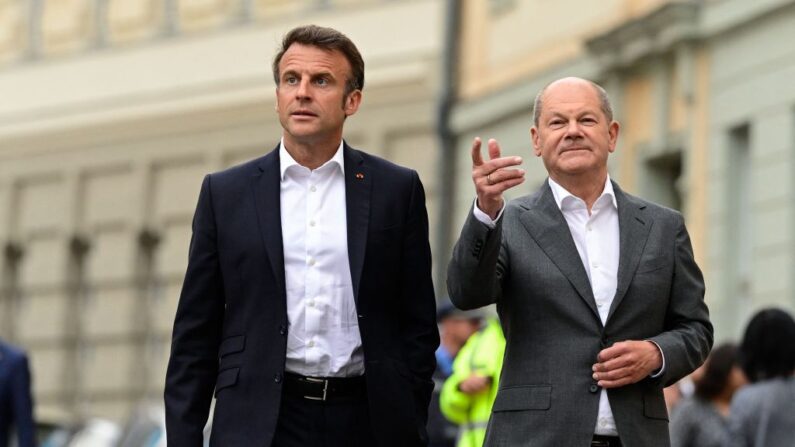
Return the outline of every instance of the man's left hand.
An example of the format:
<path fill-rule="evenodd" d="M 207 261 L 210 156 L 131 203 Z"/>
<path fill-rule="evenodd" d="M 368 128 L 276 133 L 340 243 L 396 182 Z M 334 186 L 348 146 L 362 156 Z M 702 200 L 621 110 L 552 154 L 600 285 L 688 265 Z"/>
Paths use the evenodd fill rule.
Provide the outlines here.
<path fill-rule="evenodd" d="M 605 388 L 615 388 L 635 383 L 645 378 L 662 367 L 662 355 L 657 345 L 649 341 L 625 341 L 616 343 L 610 347 L 602 350 L 597 357 L 598 363 L 593 365 L 593 378 L 598 381 L 599 386 Z"/>

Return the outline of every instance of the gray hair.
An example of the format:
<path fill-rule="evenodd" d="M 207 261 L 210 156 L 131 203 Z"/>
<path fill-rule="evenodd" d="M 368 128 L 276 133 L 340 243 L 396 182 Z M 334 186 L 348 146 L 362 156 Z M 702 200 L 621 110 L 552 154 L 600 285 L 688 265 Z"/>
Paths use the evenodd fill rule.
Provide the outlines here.
<path fill-rule="evenodd" d="M 607 119 L 608 123 L 613 122 L 613 110 L 609 98 L 605 89 L 595 82 L 586 79 L 582 79 L 589 83 L 594 89 L 599 99 L 600 104 L 600 108 Z M 534 101 L 533 115 L 534 125 L 538 127 L 542 109 L 543 97 L 549 86 L 558 81 L 558 79 L 545 85 L 538 93 Z"/>

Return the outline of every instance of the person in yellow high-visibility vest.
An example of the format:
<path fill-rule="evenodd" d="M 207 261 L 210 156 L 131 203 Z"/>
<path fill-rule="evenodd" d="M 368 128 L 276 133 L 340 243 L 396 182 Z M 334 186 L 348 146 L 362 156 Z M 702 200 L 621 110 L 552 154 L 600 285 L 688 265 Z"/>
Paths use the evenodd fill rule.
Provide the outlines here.
<path fill-rule="evenodd" d="M 459 425 L 459 436 L 457 447 L 482 447 L 485 436 L 486 428 L 497 392 L 500 373 L 502 368 L 505 345 L 505 339 L 498 319 L 490 319 L 482 329 L 471 336 L 455 358 L 452 375 L 445 381 L 440 398 L 440 408 L 445 417 Z"/>

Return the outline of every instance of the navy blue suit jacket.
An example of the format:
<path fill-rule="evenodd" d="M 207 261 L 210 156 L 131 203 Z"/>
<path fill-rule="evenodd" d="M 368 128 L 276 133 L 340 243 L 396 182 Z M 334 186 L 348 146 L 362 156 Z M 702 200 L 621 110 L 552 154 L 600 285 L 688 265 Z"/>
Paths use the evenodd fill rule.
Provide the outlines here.
<path fill-rule="evenodd" d="M 33 406 L 30 385 L 30 376 L 27 357 L 23 351 L 19 349 L 0 341 L 0 447 L 8 447 L 12 427 L 17 431 L 19 447 L 31 447 L 35 446 L 34 425 L 32 411 Z"/>
<path fill-rule="evenodd" d="M 210 444 L 225 447 L 270 446 L 276 426 L 282 390 L 288 326 L 280 210 L 280 165 L 278 148 L 263 157 L 204 178 L 194 219 L 188 267 L 176 315 L 165 392 L 167 434 L 169 447 L 199 447 L 214 390 L 216 400 Z M 436 323 L 425 195 L 417 173 L 344 145 L 346 206 L 347 232 L 350 269 L 365 360 L 367 391 L 373 431 L 380 446 L 408 447 L 426 445 L 427 409 L 433 387 L 434 353 L 439 341 Z"/>

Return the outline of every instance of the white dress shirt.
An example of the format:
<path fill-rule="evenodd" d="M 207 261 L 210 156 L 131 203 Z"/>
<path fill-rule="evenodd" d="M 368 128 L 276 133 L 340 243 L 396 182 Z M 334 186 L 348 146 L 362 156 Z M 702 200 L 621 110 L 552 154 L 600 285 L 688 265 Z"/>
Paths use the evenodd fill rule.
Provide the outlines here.
<path fill-rule="evenodd" d="M 555 200 L 567 223 L 584 267 L 590 281 L 598 312 L 603 325 L 606 325 L 608 315 L 617 287 L 617 278 L 619 258 L 619 228 L 617 204 L 612 184 L 608 176 L 602 193 L 592 206 L 590 215 L 585 201 L 573 195 L 550 178 L 549 183 Z M 601 389 L 598 415 L 594 433 L 599 435 L 614 436 L 618 435 L 606 389 Z"/>
<path fill-rule="evenodd" d="M 346 206 L 343 148 L 342 141 L 334 157 L 315 170 L 311 170 L 297 163 L 286 150 L 283 140 L 279 148 L 281 180 L 280 203 L 289 327 L 287 339 L 286 370 L 301 375 L 315 377 L 349 377 L 363 375 L 364 362 L 348 257 Z"/>

